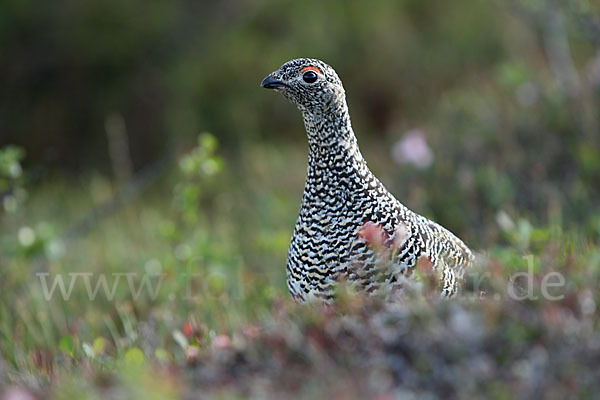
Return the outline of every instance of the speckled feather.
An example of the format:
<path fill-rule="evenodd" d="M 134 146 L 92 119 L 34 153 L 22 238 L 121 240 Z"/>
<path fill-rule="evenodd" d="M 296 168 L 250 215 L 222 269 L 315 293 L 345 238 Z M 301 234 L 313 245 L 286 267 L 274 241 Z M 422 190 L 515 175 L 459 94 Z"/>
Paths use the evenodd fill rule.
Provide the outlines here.
<path fill-rule="evenodd" d="M 442 296 L 450 296 L 456 293 L 465 268 L 472 262 L 473 256 L 468 247 L 456 236 L 441 226 L 411 211 L 396 199 L 370 171 L 359 149 L 351 124 L 342 82 L 332 68 L 320 60 L 303 58 L 287 62 L 263 81 L 263 87 L 274 88 L 299 108 L 302 113 L 309 143 L 307 176 L 299 214 L 291 241 L 286 264 L 288 289 L 296 301 L 305 301 L 314 297 L 327 300 L 332 297 L 335 282 L 344 279 L 357 282 L 359 286 L 372 293 L 378 292 L 383 284 L 388 288 L 402 284 L 402 277 L 413 276 L 412 272 L 420 258 L 426 257 L 439 275 Z M 373 224 L 384 231 L 387 245 L 395 247 L 383 280 L 376 278 L 378 252 L 359 233 L 366 224 Z M 302 79 L 308 66 L 317 76 L 316 81 Z"/>

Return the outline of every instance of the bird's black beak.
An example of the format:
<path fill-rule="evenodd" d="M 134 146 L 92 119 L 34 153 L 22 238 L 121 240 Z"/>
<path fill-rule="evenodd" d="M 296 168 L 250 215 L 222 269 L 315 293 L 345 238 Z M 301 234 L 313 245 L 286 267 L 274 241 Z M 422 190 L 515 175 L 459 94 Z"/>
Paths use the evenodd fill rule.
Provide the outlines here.
<path fill-rule="evenodd" d="M 279 81 L 272 77 L 272 75 L 267 75 L 269 76 L 265 77 L 261 83 L 261 87 L 269 89 L 273 89 L 281 87 L 287 87 L 288 85 L 280 81 Z"/>

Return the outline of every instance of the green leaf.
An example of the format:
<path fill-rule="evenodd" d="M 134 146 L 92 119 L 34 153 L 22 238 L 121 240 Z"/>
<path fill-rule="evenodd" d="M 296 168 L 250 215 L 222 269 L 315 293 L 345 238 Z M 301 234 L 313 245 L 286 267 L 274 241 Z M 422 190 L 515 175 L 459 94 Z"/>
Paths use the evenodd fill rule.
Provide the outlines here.
<path fill-rule="evenodd" d="M 59 342 L 59 349 L 61 350 L 72 357 L 74 356 L 74 340 L 72 336 L 68 335 L 66 335 L 61 338 Z"/>
<path fill-rule="evenodd" d="M 165 362 L 170 360 L 170 356 L 168 352 L 164 349 L 163 348 L 159 348 L 155 350 L 155 354 L 154 354 L 157 360 L 161 361 L 165 361 Z"/>
<path fill-rule="evenodd" d="M 128 364 L 137 366 L 142 364 L 144 360 L 144 355 L 142 351 L 138 348 L 134 347 L 130 349 L 125 353 L 125 360 Z"/>
<path fill-rule="evenodd" d="M 106 346 L 106 340 L 102 337 L 97 337 L 93 342 L 92 347 L 95 355 L 98 355 L 104 353 Z"/>
<path fill-rule="evenodd" d="M 209 154 L 215 151 L 218 146 L 218 143 L 216 139 L 212 134 L 206 132 L 199 135 L 198 140 L 198 146 L 205 149 Z"/>

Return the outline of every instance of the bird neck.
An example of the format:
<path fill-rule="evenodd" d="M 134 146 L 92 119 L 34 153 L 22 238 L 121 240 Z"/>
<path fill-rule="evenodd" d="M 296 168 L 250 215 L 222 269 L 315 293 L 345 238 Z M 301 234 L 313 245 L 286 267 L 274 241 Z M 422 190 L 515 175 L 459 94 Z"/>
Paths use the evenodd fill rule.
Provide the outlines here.
<path fill-rule="evenodd" d="M 332 159 L 331 155 L 335 155 L 338 160 L 340 156 L 344 157 L 355 158 L 362 160 L 355 135 L 353 131 L 347 105 L 345 101 L 342 101 L 324 110 L 312 111 L 304 111 L 303 116 L 305 127 L 307 132 L 309 148 L 309 159 L 318 160 L 322 163 Z"/>
<path fill-rule="evenodd" d="M 311 191 L 309 182 L 328 182 L 329 191 L 341 190 L 345 192 L 349 190 L 356 190 L 355 183 L 368 179 L 371 173 L 359 149 L 352 127 L 347 107 L 344 101 L 340 106 L 320 114 L 313 114 L 304 113 L 304 121 L 308 137 L 309 147 L 306 190 Z M 325 193 L 317 192 L 317 197 Z M 312 194 L 306 198 L 313 198 Z"/>

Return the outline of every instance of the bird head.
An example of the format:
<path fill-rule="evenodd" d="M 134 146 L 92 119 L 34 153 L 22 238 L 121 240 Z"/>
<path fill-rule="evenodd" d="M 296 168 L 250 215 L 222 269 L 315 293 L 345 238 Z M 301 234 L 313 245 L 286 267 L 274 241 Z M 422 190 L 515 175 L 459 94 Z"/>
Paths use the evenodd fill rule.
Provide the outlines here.
<path fill-rule="evenodd" d="M 341 81 L 335 71 L 327 64 L 317 59 L 301 58 L 288 61 L 277 70 L 266 77 L 261 84 L 262 88 L 274 89 L 280 92 L 303 112 L 307 112 L 311 114 L 319 114 L 324 113 L 338 105 L 345 103 L 345 93 Z"/>

